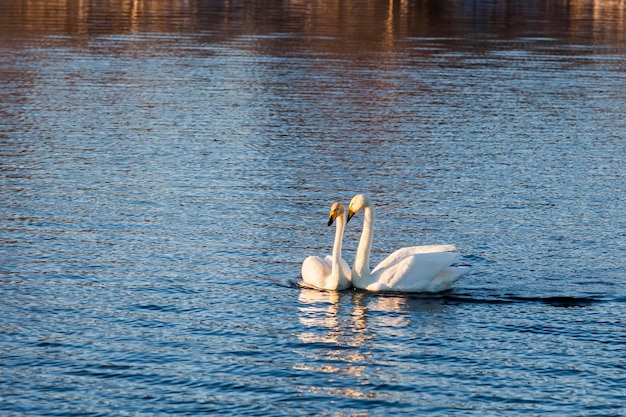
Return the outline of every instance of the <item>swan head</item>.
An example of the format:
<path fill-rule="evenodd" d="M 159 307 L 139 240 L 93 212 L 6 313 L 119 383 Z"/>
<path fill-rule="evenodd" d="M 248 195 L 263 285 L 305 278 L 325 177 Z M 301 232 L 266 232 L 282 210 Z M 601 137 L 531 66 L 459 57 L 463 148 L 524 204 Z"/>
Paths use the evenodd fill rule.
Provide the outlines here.
<path fill-rule="evenodd" d="M 333 224 L 333 223 L 337 218 L 345 215 L 345 207 L 342 203 L 336 202 L 334 202 L 331 207 L 330 212 L 329 219 L 327 225 L 329 226 Z"/>
<path fill-rule="evenodd" d="M 370 200 L 366 195 L 362 194 L 356 194 L 352 199 L 350 203 L 348 213 L 347 222 L 349 222 L 352 217 L 358 212 L 365 208 L 370 206 Z"/>

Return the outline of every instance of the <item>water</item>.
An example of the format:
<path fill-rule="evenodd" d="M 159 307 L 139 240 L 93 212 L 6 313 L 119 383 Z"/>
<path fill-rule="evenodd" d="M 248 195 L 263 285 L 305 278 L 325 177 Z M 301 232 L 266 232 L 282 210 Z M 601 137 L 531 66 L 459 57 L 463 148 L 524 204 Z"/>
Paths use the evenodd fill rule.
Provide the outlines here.
<path fill-rule="evenodd" d="M 7 415 L 349 415 L 526 415 L 613 416 L 626 414 L 626 289 L 626 175 L 626 9 L 622 1 L 485 2 L 481 1 L 319 2 L 15 1 L 0 4 L 0 414 Z M 379 209 L 372 262 L 399 247 L 417 244 L 455 243 L 472 269 L 450 292 L 436 295 L 368 294 L 360 291 L 320 292 L 298 288 L 300 265 L 306 255 L 330 253 L 334 230 L 324 225 L 333 200 L 348 202 L 356 192 L 368 192 Z M 351 264 L 361 228 L 360 219 L 347 225 L 343 255 Z"/>

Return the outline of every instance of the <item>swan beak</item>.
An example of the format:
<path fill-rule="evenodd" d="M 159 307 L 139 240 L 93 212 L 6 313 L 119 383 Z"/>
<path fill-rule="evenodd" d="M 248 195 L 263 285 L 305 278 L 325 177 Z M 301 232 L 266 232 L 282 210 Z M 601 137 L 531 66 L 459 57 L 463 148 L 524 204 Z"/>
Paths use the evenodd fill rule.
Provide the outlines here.
<path fill-rule="evenodd" d="M 350 209 L 349 208 L 348 215 L 346 223 L 346 225 L 355 214 L 355 212 L 354 212 Z"/>
<path fill-rule="evenodd" d="M 331 215 L 329 218 L 327 225 L 327 226 L 331 226 L 333 223 L 335 219 L 335 217 Z"/>

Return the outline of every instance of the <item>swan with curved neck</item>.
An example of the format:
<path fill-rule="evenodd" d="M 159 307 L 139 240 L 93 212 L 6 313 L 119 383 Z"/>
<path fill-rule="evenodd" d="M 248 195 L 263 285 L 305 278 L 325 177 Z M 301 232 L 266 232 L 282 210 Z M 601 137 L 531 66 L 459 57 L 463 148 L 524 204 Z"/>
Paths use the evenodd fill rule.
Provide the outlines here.
<path fill-rule="evenodd" d="M 402 248 L 394 252 L 370 271 L 370 257 L 375 219 L 375 209 L 369 197 L 363 194 L 358 194 L 351 201 L 349 206 L 347 222 L 359 211 L 364 211 L 364 221 L 362 234 L 359 243 L 352 271 L 352 285 L 357 288 L 373 291 L 422 292 L 436 292 L 448 290 L 463 275 L 469 271 L 469 267 L 455 267 L 449 266 L 458 259 L 459 255 L 454 245 L 437 245 L 417 246 Z"/>
<path fill-rule="evenodd" d="M 329 226 L 336 221 L 336 230 L 332 256 L 327 255 L 326 257 L 310 256 L 303 261 L 301 272 L 303 280 L 306 286 L 311 286 L 319 289 L 330 290 L 342 290 L 351 287 L 351 273 L 350 268 L 346 261 L 341 258 L 344 229 L 347 222 L 345 212 L 345 207 L 342 203 L 334 202 L 331 207 L 329 219 L 327 225 Z"/>

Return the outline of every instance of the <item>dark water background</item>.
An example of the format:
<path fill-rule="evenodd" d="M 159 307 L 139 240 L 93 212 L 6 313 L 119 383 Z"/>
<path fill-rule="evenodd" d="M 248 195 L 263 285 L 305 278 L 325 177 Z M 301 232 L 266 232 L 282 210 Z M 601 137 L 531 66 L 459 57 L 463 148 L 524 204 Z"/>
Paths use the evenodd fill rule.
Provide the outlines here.
<path fill-rule="evenodd" d="M 301 1 L 8 1 L 0 3 L 0 414 L 14 416 L 55 415 L 105 416 L 200 415 L 519 415 L 612 416 L 626 415 L 626 9 L 623 1 Z M 417 244 L 455 243 L 473 269 L 451 292 L 434 296 L 315 292 L 298 288 L 300 264 L 306 255 L 330 253 L 334 230 L 325 226 L 330 203 L 336 199 L 347 203 L 356 192 L 368 192 L 379 208 L 372 261 L 399 247 Z M 343 256 L 352 264 L 361 226 L 358 220 L 347 225 Z"/>

